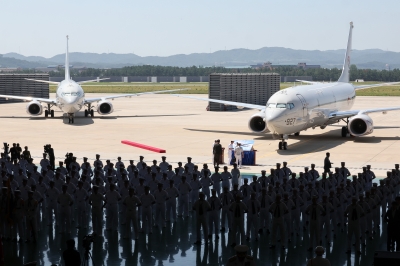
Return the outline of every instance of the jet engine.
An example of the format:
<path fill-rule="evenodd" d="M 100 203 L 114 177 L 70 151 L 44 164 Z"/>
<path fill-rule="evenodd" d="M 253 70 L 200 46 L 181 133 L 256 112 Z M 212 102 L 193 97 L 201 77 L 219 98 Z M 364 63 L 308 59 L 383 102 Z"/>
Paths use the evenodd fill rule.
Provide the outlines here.
<path fill-rule="evenodd" d="M 348 126 L 349 133 L 354 136 L 361 136 L 371 134 L 373 131 L 373 121 L 369 116 L 364 114 L 360 114 L 350 118 Z"/>
<path fill-rule="evenodd" d="M 113 106 L 111 102 L 107 101 L 102 101 L 98 103 L 97 108 L 97 112 L 101 115 L 105 115 L 109 114 L 113 112 Z"/>
<path fill-rule="evenodd" d="M 43 107 L 42 106 L 40 103 L 36 101 L 31 101 L 26 107 L 26 112 L 30 115 L 37 116 L 41 115 L 43 111 Z"/>
<path fill-rule="evenodd" d="M 269 130 L 265 121 L 265 114 L 264 112 L 260 112 L 253 115 L 250 119 L 248 123 L 248 126 L 251 131 L 257 133 L 264 133 L 269 132 Z"/>

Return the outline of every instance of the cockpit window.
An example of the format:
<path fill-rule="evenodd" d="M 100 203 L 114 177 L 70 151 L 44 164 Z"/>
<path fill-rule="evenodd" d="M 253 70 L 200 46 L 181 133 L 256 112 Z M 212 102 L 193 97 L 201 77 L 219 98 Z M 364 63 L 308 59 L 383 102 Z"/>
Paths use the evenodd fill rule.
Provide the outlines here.
<path fill-rule="evenodd" d="M 286 108 L 287 107 L 285 103 L 278 103 L 276 106 L 276 108 Z"/>
<path fill-rule="evenodd" d="M 288 109 L 293 109 L 294 108 L 294 104 L 292 103 L 288 103 L 287 106 L 288 104 Z"/>
<path fill-rule="evenodd" d="M 64 92 L 63 91 L 62 96 L 78 96 L 81 94 L 78 92 L 72 92 L 70 93 Z"/>
<path fill-rule="evenodd" d="M 267 103 L 267 108 L 272 108 L 276 107 L 276 104 L 274 103 L 269 103 L 268 105 Z"/>

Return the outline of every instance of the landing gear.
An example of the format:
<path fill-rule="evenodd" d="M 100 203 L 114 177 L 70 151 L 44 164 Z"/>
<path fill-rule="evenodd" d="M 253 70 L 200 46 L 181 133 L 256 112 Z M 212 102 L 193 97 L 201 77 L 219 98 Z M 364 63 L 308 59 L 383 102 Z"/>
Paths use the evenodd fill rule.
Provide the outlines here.
<path fill-rule="evenodd" d="M 91 106 L 91 104 L 87 104 L 88 108 L 89 109 L 85 109 L 84 113 L 86 118 L 87 117 L 90 115 L 92 117 L 94 117 L 94 111 Z"/>
<path fill-rule="evenodd" d="M 72 114 L 68 114 L 69 118 L 69 122 L 67 123 L 72 124 L 74 123 L 74 115 Z"/>
<path fill-rule="evenodd" d="M 346 124 L 346 126 L 343 126 L 341 132 L 341 136 L 343 137 L 347 137 L 347 135 L 349 132 L 348 127 L 349 121 L 348 117 L 346 120 L 342 119 L 342 122 L 343 120 Z"/>
<path fill-rule="evenodd" d="M 44 113 L 45 113 L 45 115 L 46 119 L 49 115 L 53 118 L 54 116 L 54 110 L 51 109 L 52 105 L 51 104 L 47 104 L 47 108 Z"/>
<path fill-rule="evenodd" d="M 298 136 L 300 135 L 300 132 L 297 132 L 293 135 Z"/>
<path fill-rule="evenodd" d="M 341 132 L 341 136 L 343 137 L 347 137 L 348 129 L 346 126 L 343 126 Z"/>
<path fill-rule="evenodd" d="M 278 148 L 279 146 L 279 150 L 287 150 L 287 142 L 282 139 L 279 143 Z"/>

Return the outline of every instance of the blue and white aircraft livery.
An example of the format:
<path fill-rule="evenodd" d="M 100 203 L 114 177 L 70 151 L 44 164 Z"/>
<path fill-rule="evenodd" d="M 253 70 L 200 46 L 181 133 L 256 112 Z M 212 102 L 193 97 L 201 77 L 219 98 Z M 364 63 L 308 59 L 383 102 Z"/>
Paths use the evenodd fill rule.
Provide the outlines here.
<path fill-rule="evenodd" d="M 47 109 L 45 110 L 45 117 L 49 116 L 54 117 L 54 112 L 51 108 L 55 106 L 61 109 L 64 113 L 68 114 L 69 119 L 69 123 L 74 123 L 74 115 L 84 107 L 87 107 L 84 112 L 86 117 L 90 115 L 93 118 L 95 108 L 100 115 L 107 115 L 113 113 L 113 105 L 109 100 L 111 99 L 125 97 L 138 96 L 146 94 L 152 94 L 170 92 L 185 90 L 186 89 L 181 89 L 149 92 L 130 94 L 123 94 L 111 96 L 107 96 L 98 98 L 85 98 L 85 93 L 81 86 L 83 83 L 99 81 L 101 79 L 76 82 L 71 79 L 69 69 L 68 36 L 67 37 L 67 46 L 65 64 L 65 79 L 60 82 L 56 82 L 40 80 L 26 79 L 28 80 L 57 85 L 56 98 L 52 99 L 38 98 L 8 95 L 0 95 L 1 98 L 20 99 L 29 102 L 26 108 L 27 113 L 33 116 L 40 116 L 43 112 L 43 108 L 42 103 L 47 104 Z M 97 108 L 92 106 L 93 103 L 97 103 Z"/>
<path fill-rule="evenodd" d="M 378 112 L 386 113 L 387 111 L 400 110 L 400 106 L 387 108 L 370 109 L 360 110 L 350 110 L 354 103 L 356 96 L 356 90 L 363 89 L 391 84 L 396 84 L 400 82 L 375 84 L 360 86 L 353 86 L 349 81 L 353 23 L 350 21 L 350 29 L 342 73 L 337 82 L 331 83 L 326 83 L 302 81 L 311 85 L 305 85 L 287 88 L 279 91 L 272 95 L 265 106 L 236 102 L 179 95 L 174 96 L 201 100 L 235 106 L 242 108 L 258 109 L 259 113 L 254 114 L 250 119 L 248 123 L 249 128 L 252 132 L 259 133 L 264 133 L 271 132 L 275 138 L 280 139 L 279 145 L 279 149 L 287 149 L 287 143 L 285 140 L 292 134 L 299 135 L 300 131 L 312 128 L 319 127 L 323 129 L 328 125 L 336 123 L 341 120 L 345 121 L 347 125 L 342 128 L 342 137 L 346 137 L 348 133 L 354 136 L 363 136 L 373 133 L 373 121 L 368 115 L 369 113 Z"/>

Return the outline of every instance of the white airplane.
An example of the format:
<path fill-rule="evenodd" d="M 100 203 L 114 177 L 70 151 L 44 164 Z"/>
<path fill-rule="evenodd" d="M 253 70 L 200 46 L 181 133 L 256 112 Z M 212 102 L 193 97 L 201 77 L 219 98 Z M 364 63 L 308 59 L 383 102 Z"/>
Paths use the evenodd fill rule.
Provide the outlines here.
<path fill-rule="evenodd" d="M 352 41 L 353 22 L 350 22 L 350 29 L 342 73 L 338 81 L 333 83 L 325 83 L 302 81 L 312 84 L 287 88 L 279 91 L 272 95 L 265 106 L 228 101 L 194 97 L 179 95 L 175 96 L 212 102 L 235 106 L 242 108 L 258 109 L 259 113 L 254 114 L 250 119 L 248 123 L 249 128 L 252 132 L 259 133 L 265 133 L 269 132 L 273 133 L 274 138 L 280 139 L 279 145 L 279 149 L 287 150 L 287 144 L 286 140 L 290 134 L 299 135 L 300 131 L 318 127 L 323 129 L 328 125 L 336 123 L 341 120 L 345 121 L 347 125 L 342 128 L 342 137 L 346 137 L 348 133 L 354 136 L 363 136 L 373 133 L 373 121 L 368 115 L 369 113 L 378 112 L 386 113 L 387 111 L 400 110 L 400 106 L 395 107 L 359 110 L 350 110 L 354 103 L 356 96 L 356 90 L 392 84 L 396 84 L 400 82 L 387 83 L 359 86 L 354 86 L 349 82 L 350 60 Z"/>
<path fill-rule="evenodd" d="M 30 101 L 26 107 L 27 113 L 33 116 L 40 116 L 43 112 L 43 108 L 42 103 L 47 104 L 47 108 L 45 111 L 45 117 L 49 116 L 54 117 L 54 111 L 51 107 L 56 106 L 69 115 L 69 123 L 74 123 L 74 115 L 85 106 L 88 108 L 85 111 L 85 117 L 94 116 L 94 110 L 93 103 L 98 103 L 95 108 L 100 115 L 107 115 L 113 113 L 113 106 L 110 100 L 117 98 L 137 96 L 148 94 L 153 94 L 185 90 L 187 89 L 181 89 L 149 92 L 129 94 L 123 94 L 112 96 L 108 96 L 97 98 L 85 98 L 85 93 L 81 86 L 83 83 L 99 81 L 105 79 L 90 80 L 78 82 L 73 81 L 70 76 L 69 67 L 68 36 L 67 36 L 67 44 L 65 64 L 65 79 L 60 82 L 56 82 L 41 80 L 26 79 L 33 81 L 57 85 L 56 98 L 52 99 L 7 95 L 0 95 L 1 98 L 12 99 L 17 99 L 26 101 Z"/>

